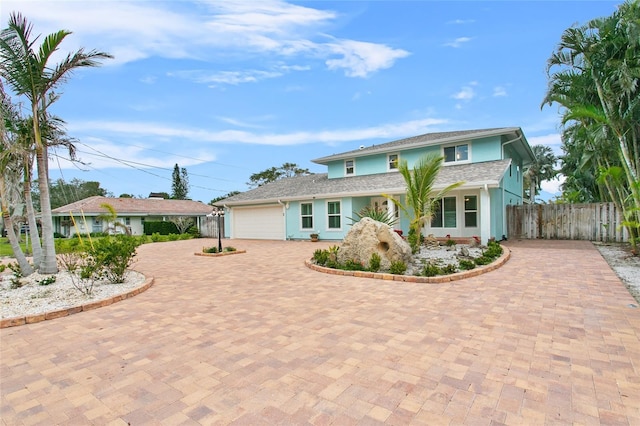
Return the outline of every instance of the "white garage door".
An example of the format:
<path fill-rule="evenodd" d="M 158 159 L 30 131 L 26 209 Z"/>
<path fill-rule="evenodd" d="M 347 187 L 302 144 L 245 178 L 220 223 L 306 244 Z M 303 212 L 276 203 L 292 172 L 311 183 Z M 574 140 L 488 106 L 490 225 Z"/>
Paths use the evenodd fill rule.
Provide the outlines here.
<path fill-rule="evenodd" d="M 261 239 L 284 240 L 285 238 L 283 207 L 279 205 L 275 206 L 243 208 L 234 208 L 232 211 L 232 234 L 233 238 L 248 239 Z"/>

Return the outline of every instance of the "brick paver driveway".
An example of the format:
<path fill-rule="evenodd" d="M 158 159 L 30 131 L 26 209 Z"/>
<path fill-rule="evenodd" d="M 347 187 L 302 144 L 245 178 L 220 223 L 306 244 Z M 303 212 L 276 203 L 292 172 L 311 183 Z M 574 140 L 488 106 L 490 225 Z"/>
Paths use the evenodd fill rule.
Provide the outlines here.
<path fill-rule="evenodd" d="M 317 249 L 330 243 L 235 241 L 224 242 L 249 252 L 221 258 L 193 256 L 194 251 L 215 244 L 211 239 L 142 245 L 135 268 L 157 280 L 146 293 L 110 306 L 50 321 L 1 330 L 1 412 L 2 424 L 140 425 L 145 424 L 482 424 L 640 424 L 640 309 L 632 308 L 633 299 L 593 246 L 587 242 L 538 241 L 509 243 L 513 258 L 497 271 L 451 284 L 414 284 L 327 275 L 307 269 L 302 263 Z"/>

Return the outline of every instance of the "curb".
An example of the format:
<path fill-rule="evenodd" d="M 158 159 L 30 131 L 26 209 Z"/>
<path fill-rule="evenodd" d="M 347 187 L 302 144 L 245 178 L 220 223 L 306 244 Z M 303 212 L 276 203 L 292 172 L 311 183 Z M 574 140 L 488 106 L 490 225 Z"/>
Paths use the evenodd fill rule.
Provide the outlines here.
<path fill-rule="evenodd" d="M 8 318 L 0 320 L 0 329 L 5 328 L 35 323 L 47 320 L 50 320 L 67 316 L 81 312 L 91 310 L 110 305 L 117 302 L 133 297 L 145 291 L 152 286 L 154 282 L 154 277 L 145 278 L 145 282 L 140 286 L 125 293 L 119 294 L 103 300 L 93 301 L 83 305 L 65 308 L 58 310 L 35 315 L 31 315 L 22 317 L 18 317 Z"/>
<path fill-rule="evenodd" d="M 490 272 L 504 265 L 509 259 L 511 255 L 510 249 L 503 246 L 503 253 L 500 257 L 490 264 L 477 267 L 471 270 L 458 272 L 453 274 L 431 277 L 403 275 L 396 275 L 388 273 L 377 273 L 365 271 L 350 271 L 335 269 L 317 265 L 310 260 L 305 260 L 305 265 L 309 268 L 316 271 L 333 275 L 352 276 L 362 278 L 366 278 L 379 279 L 387 281 L 393 281 L 417 283 L 427 283 L 432 284 L 447 283 L 481 275 L 485 273 Z"/>

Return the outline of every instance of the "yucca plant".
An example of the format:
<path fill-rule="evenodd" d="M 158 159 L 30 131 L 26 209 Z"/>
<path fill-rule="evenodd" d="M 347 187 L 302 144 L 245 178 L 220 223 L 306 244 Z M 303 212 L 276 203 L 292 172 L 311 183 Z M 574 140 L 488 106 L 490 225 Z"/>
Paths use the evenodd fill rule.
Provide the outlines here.
<path fill-rule="evenodd" d="M 359 211 L 354 213 L 357 217 L 357 219 L 353 218 L 348 218 L 355 223 L 362 219 L 362 218 L 367 217 L 379 222 L 386 224 L 392 227 L 398 222 L 398 218 L 394 217 L 390 212 L 385 209 L 380 208 L 376 207 L 366 206 Z"/>

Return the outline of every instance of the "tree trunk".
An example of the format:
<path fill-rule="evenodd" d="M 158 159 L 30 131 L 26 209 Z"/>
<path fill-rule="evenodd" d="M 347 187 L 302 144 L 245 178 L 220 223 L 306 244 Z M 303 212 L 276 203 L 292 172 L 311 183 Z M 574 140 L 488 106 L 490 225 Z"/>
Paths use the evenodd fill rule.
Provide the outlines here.
<path fill-rule="evenodd" d="M 47 148 L 45 144 L 41 144 L 36 147 L 36 155 L 38 175 L 38 182 L 40 193 L 41 214 L 42 236 L 42 259 L 39 266 L 39 272 L 42 274 L 56 274 L 58 271 L 53 231 L 53 223 L 52 219 L 48 180 L 48 173 L 47 160 L 48 162 Z"/>
<path fill-rule="evenodd" d="M 38 232 L 37 223 L 31 195 L 31 170 L 25 167 L 24 192 L 24 197 L 27 213 L 28 224 L 30 232 L 33 256 L 33 263 L 37 269 L 42 261 L 42 250 L 40 236 Z"/>
<path fill-rule="evenodd" d="M 13 224 L 10 216 L 8 203 L 7 202 L 7 194 L 4 177 L 0 177 L 0 189 L 1 207 L 4 226 L 6 230 L 9 241 L 23 276 L 27 276 L 33 273 L 33 269 L 27 260 L 19 244 L 19 242 L 14 230 Z"/>

